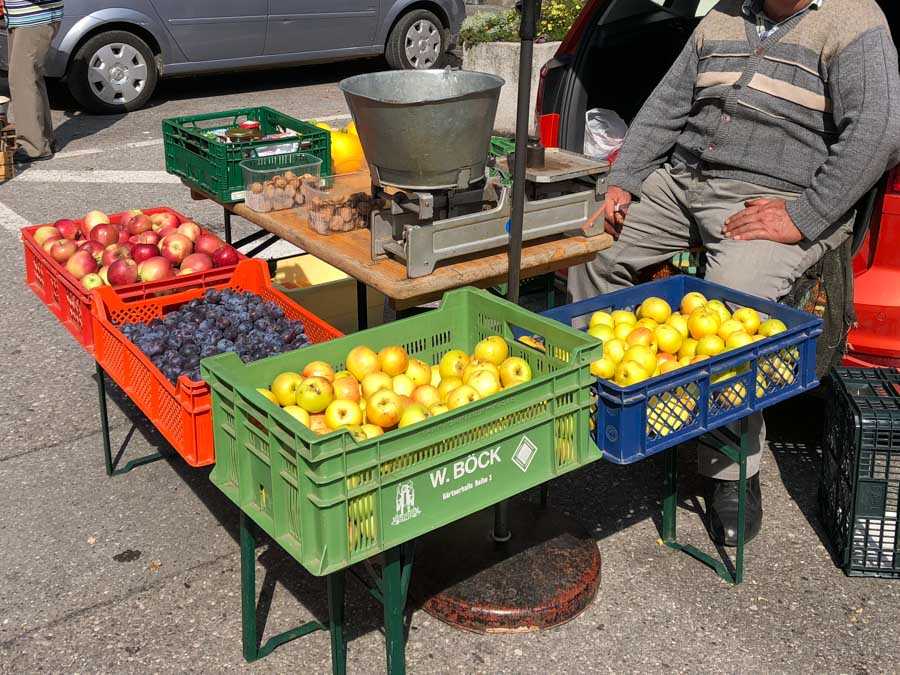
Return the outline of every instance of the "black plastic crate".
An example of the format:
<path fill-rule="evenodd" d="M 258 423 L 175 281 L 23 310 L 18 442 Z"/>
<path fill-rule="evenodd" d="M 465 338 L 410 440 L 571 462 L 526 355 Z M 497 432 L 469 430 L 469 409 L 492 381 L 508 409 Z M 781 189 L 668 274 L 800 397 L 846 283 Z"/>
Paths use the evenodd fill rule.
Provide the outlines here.
<path fill-rule="evenodd" d="M 847 575 L 900 579 L 900 541 L 898 537 L 898 507 L 900 503 L 900 372 L 887 369 L 856 369 L 840 368 L 832 372 L 832 392 L 827 406 L 819 491 L 820 515 Z"/>

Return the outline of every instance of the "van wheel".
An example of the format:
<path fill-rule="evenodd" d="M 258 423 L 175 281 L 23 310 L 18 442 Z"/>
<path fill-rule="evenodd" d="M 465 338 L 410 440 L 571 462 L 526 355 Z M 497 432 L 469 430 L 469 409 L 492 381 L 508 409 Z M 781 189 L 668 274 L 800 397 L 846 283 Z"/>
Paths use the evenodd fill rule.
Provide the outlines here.
<path fill-rule="evenodd" d="M 157 84 L 159 76 L 155 56 L 151 48 L 137 35 L 124 31 L 109 31 L 92 37 L 80 47 L 71 61 L 67 79 L 69 90 L 78 103 L 88 111 L 100 114 L 120 114 L 142 108 L 150 98 Z"/>
<path fill-rule="evenodd" d="M 395 69 L 427 69 L 440 67 L 447 50 L 448 32 L 436 15 L 427 10 L 418 9 L 401 16 L 392 29 L 386 44 L 385 57 L 391 67 Z"/>

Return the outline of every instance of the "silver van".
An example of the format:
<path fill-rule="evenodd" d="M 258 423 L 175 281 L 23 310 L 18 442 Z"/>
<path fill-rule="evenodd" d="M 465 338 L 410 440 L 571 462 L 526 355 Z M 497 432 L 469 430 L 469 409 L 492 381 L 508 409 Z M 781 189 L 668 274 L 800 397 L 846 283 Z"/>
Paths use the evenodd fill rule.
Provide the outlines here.
<path fill-rule="evenodd" d="M 438 66 L 457 36 L 465 14 L 464 0 L 117 0 L 65 0 L 65 18 L 48 57 L 47 77 L 64 78 L 73 96 L 87 110 L 99 113 L 119 113 L 140 108 L 150 99 L 160 77 L 294 65 L 382 55 L 396 69 L 425 69 Z M 8 70 L 5 28 L 0 30 L 0 68 Z"/>

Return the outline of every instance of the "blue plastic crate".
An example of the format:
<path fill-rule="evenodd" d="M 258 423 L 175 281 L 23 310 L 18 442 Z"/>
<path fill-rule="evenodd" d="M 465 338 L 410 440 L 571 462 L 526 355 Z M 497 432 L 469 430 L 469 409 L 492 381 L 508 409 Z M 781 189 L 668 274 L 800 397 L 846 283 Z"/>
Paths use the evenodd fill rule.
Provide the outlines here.
<path fill-rule="evenodd" d="M 605 380 L 596 383 L 597 407 L 594 417 L 596 442 L 607 460 L 620 464 L 633 463 L 816 387 L 816 339 L 822 332 L 822 321 L 810 314 L 690 276 L 679 275 L 671 278 L 644 284 L 547 311 L 543 315 L 568 325 L 583 328 L 592 313 L 599 310 L 634 309 L 648 296 L 662 297 L 675 308 L 686 293 L 696 290 L 710 299 L 720 299 L 733 309 L 739 306 L 754 308 L 766 317 L 780 319 L 789 327 L 786 332 L 626 388 Z M 721 378 L 730 371 L 737 371 L 733 377 Z"/>

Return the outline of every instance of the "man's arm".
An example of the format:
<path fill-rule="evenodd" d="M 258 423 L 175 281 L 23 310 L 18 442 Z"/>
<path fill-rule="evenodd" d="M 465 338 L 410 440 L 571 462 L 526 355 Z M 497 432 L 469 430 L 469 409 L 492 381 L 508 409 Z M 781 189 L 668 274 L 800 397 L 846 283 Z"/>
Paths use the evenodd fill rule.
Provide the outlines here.
<path fill-rule="evenodd" d="M 788 204 L 787 211 L 799 231 L 810 241 L 816 240 L 844 214 L 876 183 L 891 161 L 895 161 L 900 144 L 900 79 L 897 53 L 887 28 L 879 27 L 866 32 L 845 48 L 833 63 L 829 79 L 835 122 L 841 135 L 831 147 L 828 159 L 819 169 L 811 185 L 800 198 Z"/>
<path fill-rule="evenodd" d="M 627 132 L 619 157 L 614 163 L 607 182 L 639 197 L 643 181 L 666 160 L 684 126 L 693 104 L 693 93 L 697 76 L 699 59 L 695 34 L 691 36 L 683 50 L 666 75 L 646 101 Z"/>

